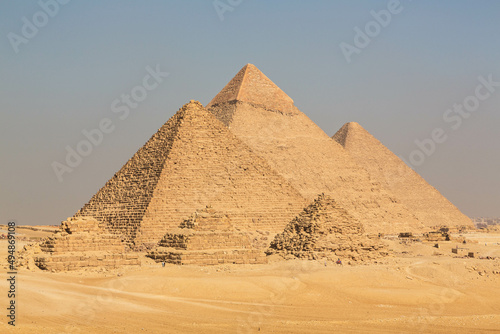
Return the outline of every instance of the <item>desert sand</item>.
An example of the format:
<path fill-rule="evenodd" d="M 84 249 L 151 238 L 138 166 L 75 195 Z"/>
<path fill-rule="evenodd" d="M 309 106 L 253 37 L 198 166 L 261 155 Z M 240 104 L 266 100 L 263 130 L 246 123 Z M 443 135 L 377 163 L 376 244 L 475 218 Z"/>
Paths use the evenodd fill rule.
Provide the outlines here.
<path fill-rule="evenodd" d="M 48 271 L 20 269 L 18 273 L 17 318 L 16 327 L 7 326 L 5 315 L 1 319 L 0 332 L 29 333 L 237 333 L 269 332 L 276 333 L 330 332 L 354 332 L 399 333 L 403 332 L 456 333 L 460 332 L 475 333 L 495 332 L 500 330 L 500 233 L 464 233 L 469 242 L 464 245 L 453 241 L 439 242 L 441 248 L 435 248 L 433 243 L 417 242 L 406 244 L 398 240 L 384 240 L 393 251 L 393 255 L 369 264 L 337 265 L 333 262 L 302 260 L 285 261 L 273 255 L 269 263 L 256 265 L 184 266 L 168 264 L 164 267 L 145 257 L 141 257 L 142 265 L 110 270 L 100 269 L 53 273 Z M 476 258 L 468 258 L 451 253 L 451 249 L 458 245 L 475 252 Z M 7 243 L 2 239 L 0 246 L 2 265 L 5 270 Z M 43 232 L 18 229 L 25 236 L 43 236 Z M 7 291 L 7 281 L 2 279 L 0 286 L 3 291 Z M 2 305 L 6 305 L 6 296 L 1 295 Z M 479 256 L 497 258 L 480 260 Z M 27 242 L 19 242 L 19 247 Z"/>

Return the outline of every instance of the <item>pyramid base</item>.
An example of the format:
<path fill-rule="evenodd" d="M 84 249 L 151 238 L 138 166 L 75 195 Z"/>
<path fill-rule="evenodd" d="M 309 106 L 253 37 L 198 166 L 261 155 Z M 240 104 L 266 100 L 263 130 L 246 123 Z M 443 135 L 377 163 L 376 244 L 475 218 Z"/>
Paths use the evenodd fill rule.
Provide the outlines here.
<path fill-rule="evenodd" d="M 234 264 L 263 264 L 267 263 L 267 259 L 265 255 L 262 251 L 254 249 L 243 249 L 233 250 L 229 249 L 211 250 L 179 250 L 163 247 L 158 247 L 153 251 L 146 255 L 157 262 L 162 262 L 181 265 L 186 265 L 190 264 L 206 266 L 207 265 Z"/>
<path fill-rule="evenodd" d="M 67 271 L 78 270 L 86 268 L 104 268 L 111 269 L 118 268 L 125 265 L 139 265 L 141 264 L 137 254 L 112 253 L 94 252 L 77 252 L 63 255 L 47 255 L 34 257 L 34 261 L 37 267 L 44 270 L 59 271 Z"/>
<path fill-rule="evenodd" d="M 282 252 L 277 254 L 281 255 L 285 259 L 297 259 L 317 260 L 336 261 L 337 259 L 353 261 L 354 262 L 368 262 L 379 259 L 384 257 L 389 256 L 389 252 L 385 251 L 377 252 L 367 252 L 361 253 L 354 251 L 323 251 L 325 252 L 317 251 L 296 251 L 292 252 Z"/>

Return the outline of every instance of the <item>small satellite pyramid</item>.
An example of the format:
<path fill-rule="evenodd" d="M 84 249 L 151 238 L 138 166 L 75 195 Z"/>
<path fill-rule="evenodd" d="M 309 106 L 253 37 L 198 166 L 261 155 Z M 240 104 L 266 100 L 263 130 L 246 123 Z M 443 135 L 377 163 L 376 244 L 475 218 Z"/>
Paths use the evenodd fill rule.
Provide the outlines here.
<path fill-rule="evenodd" d="M 472 221 L 460 211 L 437 190 L 425 181 L 421 176 L 408 166 L 384 145 L 356 122 L 350 122 L 345 125 L 332 137 L 344 147 L 359 165 L 367 169 L 371 176 L 387 187 L 428 227 L 445 226 L 464 226 L 473 227 Z"/>
<path fill-rule="evenodd" d="M 293 257 L 311 259 L 326 259 L 335 261 L 339 257 L 346 258 L 356 261 L 362 261 L 371 260 L 388 255 L 387 247 L 378 237 L 372 239 L 365 235 L 363 225 L 353 217 L 344 209 L 328 196 L 321 194 L 285 227 L 284 231 L 275 237 L 266 253 L 271 254 L 279 254 L 285 257 Z"/>
<path fill-rule="evenodd" d="M 234 136 L 231 132 L 198 102 L 192 101 L 183 107 L 160 128 L 151 138 L 74 216 L 79 217 L 92 217 L 103 223 L 107 230 L 115 234 L 120 234 L 130 247 L 137 249 L 153 247 L 164 235 L 167 229 L 175 227 L 195 211 L 208 205 L 229 215 L 232 221 L 238 228 L 254 230 L 259 229 L 277 232 L 303 207 L 306 201 L 285 179 L 272 170 L 266 162 L 253 153 L 251 149 Z"/>
<path fill-rule="evenodd" d="M 263 251 L 252 247 L 251 241 L 248 232 L 237 231 L 230 218 L 224 212 L 218 212 L 212 208 L 206 208 L 194 213 L 191 217 L 180 224 L 179 228 L 168 230 L 166 234 L 154 249 L 148 253 L 148 257 L 152 258 L 157 262 L 163 262 L 175 264 L 184 264 L 213 265 L 230 263 L 241 264 L 248 264 L 267 263 L 267 259 Z"/>
<path fill-rule="evenodd" d="M 207 106 L 210 111 L 257 154 L 267 161 L 273 169 L 282 176 L 307 199 L 311 201 L 323 192 L 330 195 L 352 215 L 362 223 L 368 233 L 396 233 L 406 231 L 417 232 L 424 228 L 423 224 L 403 205 L 399 201 L 395 195 L 372 180 L 366 170 L 360 167 L 342 146 L 333 140 L 305 115 L 294 106 L 293 100 L 252 64 L 246 64 Z"/>

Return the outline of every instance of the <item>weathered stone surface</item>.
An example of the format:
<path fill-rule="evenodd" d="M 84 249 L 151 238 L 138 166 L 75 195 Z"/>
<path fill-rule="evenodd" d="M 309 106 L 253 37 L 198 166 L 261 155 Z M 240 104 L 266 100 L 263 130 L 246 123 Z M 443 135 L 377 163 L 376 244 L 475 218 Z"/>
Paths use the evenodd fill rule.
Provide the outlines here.
<path fill-rule="evenodd" d="M 40 269 L 58 271 L 67 271 L 84 269 L 89 268 L 103 268 L 110 269 L 119 268 L 126 265 L 140 265 L 140 261 L 138 258 L 138 254 L 128 253 L 111 253 L 103 254 L 100 252 L 84 251 L 86 252 L 72 252 L 71 254 L 57 255 L 50 255 L 38 256 L 34 258 L 35 263 Z"/>
<path fill-rule="evenodd" d="M 167 229 L 175 227 L 198 208 L 210 205 L 215 209 L 225 212 L 238 227 L 253 230 L 261 228 L 277 232 L 295 215 L 300 211 L 306 201 L 286 180 L 271 169 L 266 161 L 256 155 L 198 102 L 192 101 L 178 111 L 92 198 L 75 216 L 90 216 L 102 221 L 110 232 L 123 236 L 129 246 L 136 249 L 153 247 L 162 237 Z"/>
<path fill-rule="evenodd" d="M 138 255 L 127 253 L 125 245 L 117 235 L 111 234 L 102 229 L 96 219 L 87 217 L 80 217 L 78 218 L 70 218 L 66 221 L 62 222 L 59 231 L 50 236 L 39 244 L 36 251 L 29 255 L 33 258 L 35 264 L 41 269 L 59 271 L 75 270 L 84 268 L 95 267 L 115 268 L 124 265 L 139 265 Z M 31 253 L 27 247 L 24 253 Z"/>
<path fill-rule="evenodd" d="M 379 258 L 389 254 L 386 246 L 381 242 L 377 236 L 367 236 L 361 223 L 352 216 L 329 196 L 322 194 L 317 198 L 286 226 L 285 230 L 276 236 L 266 254 L 279 254 L 286 258 L 293 257 L 311 259 L 325 259 L 329 260 L 348 259 L 355 261 L 364 261 Z"/>
<path fill-rule="evenodd" d="M 237 75 L 207 106 L 209 110 L 256 153 L 266 160 L 274 169 L 294 186 L 307 200 L 312 200 L 320 194 L 324 192 L 330 195 L 352 215 L 364 224 L 366 230 L 372 233 L 397 233 L 401 231 L 420 231 L 425 227 L 397 198 L 394 194 L 370 178 L 369 173 L 357 164 L 343 147 L 333 140 L 293 105 L 293 101 L 255 67 L 255 66 L 248 64 Z M 269 96 L 278 96 L 274 100 Z"/>
<path fill-rule="evenodd" d="M 473 228 L 472 220 L 463 214 L 436 189 L 429 184 L 417 173 L 407 165 L 384 145 L 356 122 L 351 122 L 344 125 L 332 138 L 344 147 L 359 165 L 365 168 L 375 180 L 391 190 L 405 206 L 409 208 L 428 228 L 435 229 L 444 226 L 452 227 L 465 226 Z"/>
<path fill-rule="evenodd" d="M 178 264 L 212 265 L 230 263 L 237 263 L 254 264 L 267 262 L 265 255 L 262 250 L 254 249 L 251 244 L 249 234 L 246 232 L 237 231 L 228 216 L 211 208 L 207 208 L 203 210 L 195 212 L 192 216 L 181 223 L 179 228 L 170 230 L 163 238 L 153 250 L 148 253 L 148 256 L 158 262 L 163 262 Z"/>

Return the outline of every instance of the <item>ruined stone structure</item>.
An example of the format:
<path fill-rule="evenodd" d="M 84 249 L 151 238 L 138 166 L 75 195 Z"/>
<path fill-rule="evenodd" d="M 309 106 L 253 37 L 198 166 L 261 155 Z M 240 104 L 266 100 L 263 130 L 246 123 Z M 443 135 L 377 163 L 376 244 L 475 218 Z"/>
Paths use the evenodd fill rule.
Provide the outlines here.
<path fill-rule="evenodd" d="M 156 248 L 149 252 L 148 256 L 159 262 L 178 264 L 214 265 L 227 263 L 248 264 L 267 263 L 265 255 L 262 250 L 252 248 L 249 233 L 238 231 L 232 223 L 230 217 L 226 214 L 217 211 L 212 208 L 207 208 L 199 212 L 196 212 L 176 229 L 171 230 L 167 232 Z"/>
<path fill-rule="evenodd" d="M 441 241 L 450 241 L 451 239 L 450 235 L 447 233 L 439 231 L 430 231 L 432 232 L 424 233 L 423 238 L 426 241 L 432 242 Z"/>
<path fill-rule="evenodd" d="M 326 259 L 334 261 L 338 258 L 356 261 L 364 261 L 374 259 L 389 255 L 387 248 L 377 236 L 365 236 L 363 225 L 353 217 L 334 200 L 326 195 L 322 194 L 317 198 L 294 219 L 288 224 L 283 232 L 275 236 L 267 252 L 269 254 L 279 254 L 286 258 Z"/>
<path fill-rule="evenodd" d="M 234 225 L 252 230 L 261 229 L 277 232 L 282 229 L 289 220 L 300 211 L 306 201 L 286 180 L 271 169 L 266 161 L 256 155 L 198 102 L 192 101 L 183 107 L 169 120 L 156 133 L 91 199 L 76 215 L 93 217 L 104 224 L 105 228 L 114 234 L 122 236 L 127 244 L 134 249 L 151 248 L 160 240 L 168 229 L 177 227 L 179 223 L 197 209 L 208 205 L 229 215 Z"/>
<path fill-rule="evenodd" d="M 332 137 L 345 148 L 358 164 L 366 169 L 373 178 L 388 188 L 429 228 L 436 229 L 443 226 L 453 227 L 466 226 L 473 228 L 472 221 L 460 211 L 437 190 L 429 184 L 418 174 L 360 125 L 354 121 L 345 125 Z"/>
<path fill-rule="evenodd" d="M 126 265 L 139 265 L 138 255 L 125 252 L 125 246 L 121 241 L 120 237 L 116 235 L 108 233 L 99 226 L 99 222 L 92 218 L 83 217 L 79 218 L 71 218 L 61 224 L 60 229 L 54 235 L 47 238 L 39 245 L 40 252 L 32 255 L 35 263 L 39 268 L 49 270 L 60 271 L 75 270 L 83 268 L 95 267 L 114 268 Z"/>
<path fill-rule="evenodd" d="M 256 153 L 267 161 L 271 167 L 286 179 L 308 200 L 313 200 L 319 194 L 324 192 L 330 195 L 352 215 L 360 221 L 369 233 L 397 233 L 403 231 L 420 232 L 425 226 L 399 200 L 396 195 L 381 186 L 379 182 L 372 180 L 366 170 L 358 166 L 340 144 L 333 140 L 306 116 L 295 107 L 292 100 L 268 78 L 253 65 L 247 64 L 237 74 L 207 106 L 209 110 Z"/>

